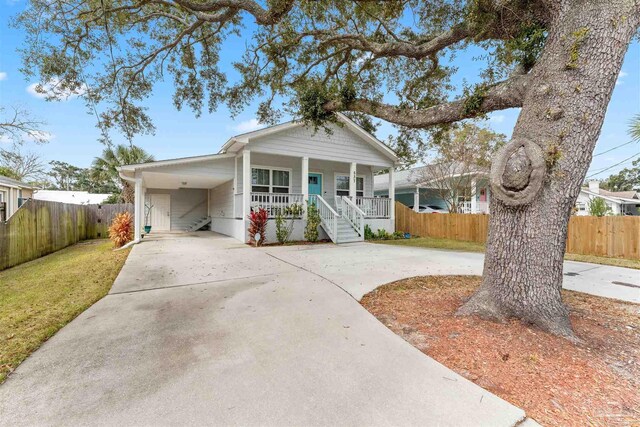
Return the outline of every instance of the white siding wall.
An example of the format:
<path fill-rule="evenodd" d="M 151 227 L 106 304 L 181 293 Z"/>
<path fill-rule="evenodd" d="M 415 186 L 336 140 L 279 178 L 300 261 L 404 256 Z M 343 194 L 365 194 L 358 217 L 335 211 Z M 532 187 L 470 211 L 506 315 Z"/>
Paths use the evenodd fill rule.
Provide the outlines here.
<path fill-rule="evenodd" d="M 366 142 L 347 128 L 334 125 L 330 125 L 333 133 L 329 134 L 323 129 L 319 129 L 315 133 L 312 128 L 302 126 L 275 134 L 264 136 L 250 142 L 248 146 L 252 152 L 261 152 L 289 156 L 294 156 L 333 161 L 348 162 L 356 161 L 365 164 L 387 167 L 394 163 L 378 149 Z"/>
<path fill-rule="evenodd" d="M 233 207 L 233 180 L 231 180 L 214 188 L 209 191 L 209 213 L 212 218 L 231 218 L 234 216 Z"/>
<path fill-rule="evenodd" d="M 147 198 L 146 203 L 148 203 L 148 196 L 151 194 L 170 194 L 171 198 L 170 204 L 171 214 L 170 226 L 172 231 L 183 231 L 198 219 L 207 216 L 207 190 L 199 189 L 181 189 L 175 190 L 153 189 L 146 189 Z"/>
<path fill-rule="evenodd" d="M 170 173 L 176 175 L 216 175 L 216 178 L 227 179 L 232 179 L 234 170 L 233 159 L 232 157 L 224 159 L 210 160 L 181 164 L 167 166 L 163 166 L 146 169 L 146 171 L 153 173 Z"/>

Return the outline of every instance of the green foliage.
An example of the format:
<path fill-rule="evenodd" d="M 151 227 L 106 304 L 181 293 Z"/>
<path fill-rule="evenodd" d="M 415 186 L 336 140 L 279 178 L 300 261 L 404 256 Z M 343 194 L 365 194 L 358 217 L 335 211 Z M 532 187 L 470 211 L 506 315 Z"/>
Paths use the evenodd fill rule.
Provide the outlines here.
<path fill-rule="evenodd" d="M 366 240 L 370 240 L 374 239 L 375 235 L 368 224 L 365 224 L 364 229 L 364 239 Z"/>
<path fill-rule="evenodd" d="M 535 64 L 543 49 L 547 36 L 547 32 L 545 27 L 537 23 L 525 23 L 520 33 L 513 38 L 509 39 L 501 46 L 497 47 L 496 54 L 501 61 L 506 64 L 518 64 L 522 66 L 525 71 L 529 71 Z"/>
<path fill-rule="evenodd" d="M 109 195 L 109 197 L 102 203 L 107 204 L 117 204 L 121 202 L 121 199 L 119 194 L 113 193 Z M 145 225 L 149 225 L 148 219 L 145 215 Z"/>
<path fill-rule="evenodd" d="M 287 219 L 287 217 L 279 212 L 275 215 L 276 233 L 276 238 L 279 243 L 283 244 L 288 242 L 292 233 L 294 223 L 292 219 Z"/>
<path fill-rule="evenodd" d="M 306 241 L 312 242 L 316 242 L 319 237 L 318 227 L 320 226 L 321 222 L 321 218 L 316 205 L 312 203 L 307 203 L 307 222 L 304 233 L 304 237 Z"/>
<path fill-rule="evenodd" d="M 114 147 L 109 146 L 103 150 L 101 157 L 96 157 L 92 163 L 89 178 L 95 182 L 107 183 L 116 188 L 108 192 L 120 189 L 120 197 L 125 202 L 133 202 L 131 191 L 124 191 L 130 188 L 130 185 L 121 179 L 117 168 L 126 165 L 153 162 L 155 158 L 140 147 L 133 145 L 118 145 Z"/>
<path fill-rule="evenodd" d="M 629 124 L 629 127 L 628 132 L 633 141 L 637 141 L 636 142 L 640 141 L 640 114 L 636 114 L 632 119 Z"/>
<path fill-rule="evenodd" d="M 613 192 L 622 191 L 632 191 L 630 190 L 640 191 L 640 159 L 637 159 L 632 162 L 632 167 L 628 168 L 625 168 L 616 174 L 612 175 L 607 178 L 600 184 L 602 188 Z"/>
<path fill-rule="evenodd" d="M 0 176 L 3 176 L 17 180 L 20 180 L 21 178 L 19 174 L 10 168 L 6 166 L 0 166 Z"/>
<path fill-rule="evenodd" d="M 588 209 L 589 215 L 594 216 L 601 217 L 612 214 L 611 208 L 607 205 L 605 200 L 600 197 L 596 197 L 589 200 L 588 205 Z"/>
<path fill-rule="evenodd" d="M 488 86 L 484 84 L 479 84 L 474 86 L 472 90 L 465 88 L 463 92 L 463 98 L 465 99 L 463 109 L 464 115 L 469 117 L 477 115 L 477 113 L 481 111 L 482 105 L 487 94 Z"/>

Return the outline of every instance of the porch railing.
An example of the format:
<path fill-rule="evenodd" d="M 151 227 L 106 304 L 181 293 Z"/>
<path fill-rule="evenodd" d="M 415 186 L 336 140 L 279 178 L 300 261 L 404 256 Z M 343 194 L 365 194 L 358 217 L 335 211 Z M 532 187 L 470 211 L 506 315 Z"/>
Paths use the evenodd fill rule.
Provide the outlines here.
<path fill-rule="evenodd" d="M 355 197 L 355 205 L 363 212 L 366 217 L 377 218 L 390 218 L 390 198 L 370 197 Z"/>
<path fill-rule="evenodd" d="M 316 203 L 323 227 L 333 242 L 337 242 L 337 228 L 339 215 L 320 195 L 316 195 Z"/>
<path fill-rule="evenodd" d="M 254 209 L 262 208 L 266 210 L 270 217 L 274 217 L 279 213 L 288 217 L 301 217 L 303 212 L 304 204 L 303 194 L 294 193 L 273 193 L 251 192 L 251 208 Z"/>
<path fill-rule="evenodd" d="M 363 211 L 351 200 L 346 196 L 342 196 L 342 217 L 346 219 L 354 228 L 358 232 L 360 236 L 364 236 L 364 219 L 365 215 Z"/>

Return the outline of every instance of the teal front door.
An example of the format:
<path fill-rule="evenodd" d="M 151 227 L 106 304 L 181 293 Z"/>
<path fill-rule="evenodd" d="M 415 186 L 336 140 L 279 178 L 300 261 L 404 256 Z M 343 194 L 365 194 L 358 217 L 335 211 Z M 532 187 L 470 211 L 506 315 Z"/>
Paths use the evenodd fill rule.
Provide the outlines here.
<path fill-rule="evenodd" d="M 314 173 L 308 173 L 308 191 L 309 195 L 322 195 L 322 174 Z"/>

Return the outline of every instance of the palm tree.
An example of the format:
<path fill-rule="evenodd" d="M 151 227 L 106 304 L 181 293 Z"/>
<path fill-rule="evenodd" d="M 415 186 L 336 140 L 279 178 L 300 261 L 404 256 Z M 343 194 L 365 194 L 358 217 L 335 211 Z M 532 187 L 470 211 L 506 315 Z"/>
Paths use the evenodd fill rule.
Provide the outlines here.
<path fill-rule="evenodd" d="M 630 136 L 631 136 L 632 140 L 636 141 L 640 141 L 640 114 L 634 116 L 630 122 L 628 131 Z"/>
<path fill-rule="evenodd" d="M 118 167 L 131 164 L 145 163 L 154 161 L 154 157 L 141 148 L 133 145 L 118 145 L 114 147 L 110 146 L 104 149 L 101 157 L 96 157 L 92 163 L 92 177 L 97 180 L 111 181 L 121 188 L 120 198 L 123 203 L 133 203 L 134 199 L 134 189 L 130 182 L 121 179 L 117 170 Z"/>

